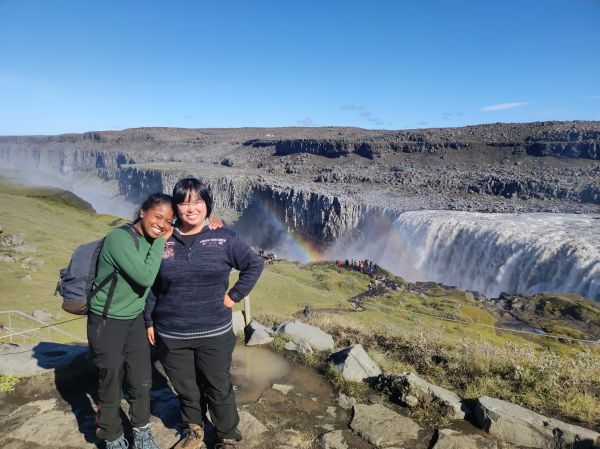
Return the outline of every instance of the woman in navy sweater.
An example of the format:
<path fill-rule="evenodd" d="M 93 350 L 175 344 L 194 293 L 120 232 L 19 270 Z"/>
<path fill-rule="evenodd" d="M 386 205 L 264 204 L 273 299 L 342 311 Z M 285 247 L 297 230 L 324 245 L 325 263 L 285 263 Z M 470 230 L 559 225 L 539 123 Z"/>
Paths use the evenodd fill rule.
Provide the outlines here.
<path fill-rule="evenodd" d="M 234 232 L 226 228 L 208 229 L 207 220 L 212 211 L 212 198 L 207 188 L 194 178 L 185 178 L 174 186 L 173 197 L 176 210 L 177 224 L 172 236 L 166 243 L 159 273 L 147 302 L 145 316 L 148 337 L 151 344 L 157 344 L 159 357 L 180 399 L 182 419 L 187 426 L 182 439 L 174 448 L 193 449 L 202 447 L 204 438 L 202 400 L 205 395 L 219 442 L 215 447 L 224 449 L 235 448 L 235 442 L 242 438 L 237 428 L 239 421 L 230 373 L 232 354 L 236 340 L 232 328 L 232 306 L 247 296 L 263 270 L 263 260 Z M 239 280 L 228 290 L 230 272 L 232 268 L 239 270 Z"/>

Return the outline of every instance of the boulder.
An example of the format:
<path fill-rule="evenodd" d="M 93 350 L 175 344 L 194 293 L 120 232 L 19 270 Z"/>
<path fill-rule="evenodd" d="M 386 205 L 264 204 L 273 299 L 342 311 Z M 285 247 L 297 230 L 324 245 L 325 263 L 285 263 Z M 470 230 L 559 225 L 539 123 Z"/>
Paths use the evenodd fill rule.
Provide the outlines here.
<path fill-rule="evenodd" d="M 335 430 L 337 431 L 328 432 L 319 436 L 316 440 L 316 442 L 321 448 L 326 449 L 349 449 L 343 438 L 342 430 Z"/>
<path fill-rule="evenodd" d="M 486 439 L 480 435 L 471 435 L 467 436 L 453 430 L 447 429 L 443 429 L 438 432 L 438 438 L 436 443 L 432 449 L 498 449 L 498 446 L 496 442 Z"/>
<path fill-rule="evenodd" d="M 352 408 L 356 405 L 356 399 L 352 397 L 346 395 L 342 393 L 339 393 L 336 399 L 336 401 L 340 407 L 346 410 L 348 410 Z"/>
<path fill-rule="evenodd" d="M 343 349 L 332 354 L 331 359 L 335 366 L 342 374 L 345 379 L 352 381 L 359 382 L 377 377 L 381 374 L 381 370 L 377 364 L 371 359 L 360 344 L 357 344 Z"/>
<path fill-rule="evenodd" d="M 381 376 L 377 384 L 377 388 L 410 407 L 414 407 L 420 404 L 432 404 L 438 407 L 444 416 L 455 419 L 463 419 L 471 413 L 465 402 L 455 393 L 433 384 L 429 383 L 412 373 L 403 373 L 399 375 L 394 374 L 390 375 Z"/>
<path fill-rule="evenodd" d="M 278 333 L 285 333 L 291 336 L 298 345 L 303 340 L 309 344 L 312 349 L 319 351 L 332 350 L 334 347 L 333 337 L 325 332 L 318 328 L 299 321 L 295 321 L 291 322 L 287 322 L 280 325 L 277 330 Z"/>
<path fill-rule="evenodd" d="M 246 325 L 244 315 L 242 311 L 234 311 L 232 315 L 233 332 L 236 335 L 243 333 Z"/>
<path fill-rule="evenodd" d="M 492 435 L 512 444 L 534 448 L 559 447 L 571 447 L 579 449 L 591 449 L 595 447 L 595 442 L 600 440 L 600 434 L 594 431 L 562 422 L 553 418 L 545 417 L 523 407 L 498 399 L 485 396 L 478 399 L 476 404 L 475 415 L 478 425 Z"/>
<path fill-rule="evenodd" d="M 370 405 L 357 404 L 354 408 L 354 416 L 350 425 L 351 429 L 358 433 L 359 435 L 370 443 L 380 447 L 398 446 L 403 447 L 412 440 L 417 439 L 420 428 L 416 422 L 409 418 L 401 415 L 380 404 Z"/>
<path fill-rule="evenodd" d="M 250 346 L 267 344 L 273 340 L 273 338 L 271 335 L 271 331 L 257 321 L 253 320 L 245 329 L 246 335 L 246 345 Z"/>

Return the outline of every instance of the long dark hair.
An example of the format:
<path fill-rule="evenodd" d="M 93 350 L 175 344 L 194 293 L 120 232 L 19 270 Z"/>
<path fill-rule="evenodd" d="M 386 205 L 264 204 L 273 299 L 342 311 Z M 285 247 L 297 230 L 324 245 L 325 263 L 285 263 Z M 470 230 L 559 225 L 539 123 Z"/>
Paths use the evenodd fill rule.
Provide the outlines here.
<path fill-rule="evenodd" d="M 194 193 L 205 202 L 207 210 L 207 217 L 210 217 L 213 207 L 213 200 L 209 188 L 196 178 L 189 177 L 179 180 L 175 185 L 173 189 L 173 201 L 175 206 L 185 201 L 186 196 L 191 193 Z M 174 211 L 178 221 L 180 218 L 178 214 L 178 208 L 174 206 Z"/>
<path fill-rule="evenodd" d="M 174 212 L 177 209 L 174 205 L 173 199 L 171 195 L 160 193 L 155 193 L 148 196 L 145 200 L 140 207 L 140 210 L 145 212 L 159 204 L 166 204 L 170 205 Z M 141 220 L 138 209 L 137 215 L 134 219 L 134 224 Z"/>

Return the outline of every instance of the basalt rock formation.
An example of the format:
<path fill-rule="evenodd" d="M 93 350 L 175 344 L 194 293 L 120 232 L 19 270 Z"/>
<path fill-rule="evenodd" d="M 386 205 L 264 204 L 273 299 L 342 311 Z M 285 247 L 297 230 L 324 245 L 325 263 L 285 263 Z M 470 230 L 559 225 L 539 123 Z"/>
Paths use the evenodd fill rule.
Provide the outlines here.
<path fill-rule="evenodd" d="M 144 128 L 51 136 L 0 136 L 0 166 L 52 172 L 76 176 L 94 176 L 110 183 L 116 192 L 136 202 L 155 190 L 169 191 L 177 180 L 186 175 L 194 175 L 209 182 L 216 198 L 216 210 L 224 216 L 239 219 L 259 218 L 266 213 L 273 214 L 287 228 L 321 245 L 356 227 L 373 215 L 393 217 L 406 210 L 435 209 L 505 212 L 527 211 L 593 213 L 600 212 L 600 122 L 575 121 L 480 125 L 470 127 L 397 131 L 375 131 L 352 128 L 266 128 L 208 129 Z"/>

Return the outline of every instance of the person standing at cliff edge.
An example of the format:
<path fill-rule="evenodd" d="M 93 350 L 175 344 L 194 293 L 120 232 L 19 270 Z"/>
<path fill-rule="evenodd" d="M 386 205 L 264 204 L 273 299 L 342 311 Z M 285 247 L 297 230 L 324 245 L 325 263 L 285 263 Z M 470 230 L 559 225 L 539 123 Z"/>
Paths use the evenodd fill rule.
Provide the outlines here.
<path fill-rule="evenodd" d="M 186 427 L 175 449 L 197 449 L 204 446 L 204 416 L 202 400 L 204 393 L 218 440 L 215 449 L 235 449 L 242 436 L 237 428 L 239 420 L 230 372 L 233 351 L 236 340 L 232 327 L 232 306 L 247 296 L 257 281 L 264 267 L 263 260 L 231 230 L 224 228 L 211 230 L 205 224 L 212 211 L 213 201 L 208 188 L 195 178 L 187 178 L 178 181 L 173 190 L 177 221 L 173 235 L 167 240 L 159 272 L 146 306 L 145 313 L 148 341 L 157 345 L 159 358 L 180 399 L 181 415 Z M 228 290 L 230 272 L 233 267 L 240 271 L 238 281 Z"/>

